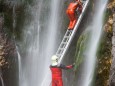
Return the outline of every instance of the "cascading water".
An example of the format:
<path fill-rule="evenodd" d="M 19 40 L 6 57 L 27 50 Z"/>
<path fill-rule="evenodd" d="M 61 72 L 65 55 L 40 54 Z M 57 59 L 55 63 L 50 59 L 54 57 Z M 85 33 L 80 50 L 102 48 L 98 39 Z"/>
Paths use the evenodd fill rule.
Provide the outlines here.
<path fill-rule="evenodd" d="M 51 0 L 51 7 L 50 5 L 51 11 L 50 13 L 51 17 L 50 15 L 49 19 L 50 20 L 48 26 L 49 24 L 48 29 L 49 29 L 47 33 L 47 38 L 48 36 L 47 40 L 48 38 L 47 43 L 47 45 L 45 51 L 46 55 L 44 56 L 46 57 L 44 63 L 46 63 L 45 67 L 46 67 L 44 71 L 46 72 L 45 75 L 45 76 L 41 85 L 39 86 L 47 86 L 49 84 L 50 86 L 50 83 L 47 82 L 51 82 L 51 74 L 48 66 L 50 65 L 50 60 L 51 56 L 55 53 L 56 46 L 55 48 L 56 44 L 57 32 L 58 28 L 59 16 L 58 12 L 59 14 L 59 4 L 60 0 Z"/>
<path fill-rule="evenodd" d="M 3 76 L 2 78 L 2 72 L 0 70 L 0 83 L 1 81 L 0 85 L 2 86 L 6 86 L 4 84 Z"/>
<path fill-rule="evenodd" d="M 98 0 L 95 13 L 94 16 L 92 24 L 89 26 L 87 27 L 90 28 L 91 28 L 91 33 L 90 38 L 88 44 L 88 46 L 86 50 L 88 50 L 84 53 L 86 54 L 85 58 L 86 58 L 82 72 L 83 76 L 81 77 L 82 79 L 80 83 L 79 82 L 79 86 L 92 86 L 93 76 L 94 78 L 94 73 L 96 62 L 96 54 L 99 43 L 99 40 L 102 33 L 103 22 L 103 18 L 105 10 L 106 5 L 108 0 Z"/>
<path fill-rule="evenodd" d="M 37 0 L 35 1 L 39 3 L 38 4 L 34 6 L 28 6 L 28 8 L 26 11 L 31 13 L 33 19 L 27 24 L 29 20 L 26 21 L 26 25 L 24 26 L 24 30 L 23 39 L 24 39 L 23 43 L 20 44 L 22 51 L 24 51 L 24 54 L 21 55 L 21 59 L 18 60 L 21 60 L 19 63 L 21 67 L 19 67 L 19 76 L 20 80 L 19 82 L 19 86 L 48 86 L 49 83 L 50 85 L 51 80 L 50 69 L 49 71 L 50 60 L 51 56 L 55 53 L 57 44 L 56 42 L 58 41 L 57 36 L 58 36 L 57 33 L 59 28 L 58 28 L 59 23 L 62 23 L 58 20 L 60 19 L 59 16 L 61 15 L 59 11 L 59 10 L 63 10 L 58 8 L 64 5 L 60 4 L 62 5 L 59 4 L 63 1 L 59 0 L 50 0 L 52 1 L 44 0 Z"/>
<path fill-rule="evenodd" d="M 21 77 L 21 69 L 20 71 L 21 67 L 21 57 L 17 46 L 16 45 L 16 49 L 18 57 L 18 61 L 19 73 L 19 85 L 20 83 L 21 79 L 20 81 Z"/>
<path fill-rule="evenodd" d="M 59 6 L 61 9 L 60 3 L 63 1 L 59 0 L 34 0 L 39 3 L 35 6 L 28 6 L 27 12 L 31 12 L 33 19 L 32 21 L 28 20 L 27 20 L 25 25 L 24 28 L 24 40 L 22 44 L 19 46 L 23 47 L 22 51 L 24 51 L 24 54 L 20 56 L 19 52 L 17 51 L 19 59 L 19 81 L 19 86 L 48 86 L 48 84 L 50 84 L 51 79 L 49 74 L 50 74 L 49 66 L 50 64 L 50 60 L 51 56 L 55 53 L 58 39 L 57 38 L 57 33 L 59 28 L 58 28 L 61 23 L 59 25 L 59 17 L 61 10 L 59 12 Z M 82 81 L 79 86 L 90 86 L 92 79 L 95 66 L 96 56 L 96 52 L 100 36 L 101 35 L 102 21 L 104 11 L 107 1 L 108 0 L 98 0 L 99 5 L 98 3 L 97 11 L 94 18 L 94 21 L 91 27 L 93 27 L 91 38 L 89 42 L 90 47 L 87 50 L 87 60 L 85 64 L 84 71 L 86 74 L 86 75 Z M 15 19 L 14 21 L 14 28 L 15 26 Z M 46 11 L 43 10 L 45 9 Z M 29 24 L 27 23 L 30 22 Z M 18 0 L 19 1 L 21 0 Z M 25 0 L 22 0 L 23 1 Z M 15 11 L 15 8 L 14 9 Z M 50 12 L 47 12 L 48 11 Z M 49 17 L 46 17 L 47 16 Z M 62 19 L 61 20 L 62 22 Z"/>

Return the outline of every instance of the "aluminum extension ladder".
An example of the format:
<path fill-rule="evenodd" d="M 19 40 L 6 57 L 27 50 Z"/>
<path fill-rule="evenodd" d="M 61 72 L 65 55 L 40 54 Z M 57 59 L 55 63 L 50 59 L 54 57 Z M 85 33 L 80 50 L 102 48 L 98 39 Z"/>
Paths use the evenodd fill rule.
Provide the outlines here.
<path fill-rule="evenodd" d="M 67 30 L 60 45 L 55 55 L 58 57 L 59 57 L 58 66 L 60 64 L 68 49 L 75 34 L 79 26 L 80 22 L 81 21 L 83 16 L 85 12 L 86 7 L 87 8 L 89 0 L 82 0 L 82 4 L 83 8 L 82 13 L 79 15 L 78 20 L 74 28 L 72 29 L 74 30 Z"/>
<path fill-rule="evenodd" d="M 56 53 L 56 56 L 60 58 L 63 52 L 66 48 L 66 46 L 68 42 L 68 41 L 71 36 L 73 30 L 67 30 L 60 45 Z"/>
<path fill-rule="evenodd" d="M 68 49 L 69 45 L 70 45 L 73 38 L 74 37 L 77 30 L 81 21 L 84 14 L 88 5 L 89 1 L 90 0 L 82 0 L 83 8 L 82 12 L 79 17 L 77 22 L 73 30 L 67 30 L 65 34 L 59 47 L 55 55 L 60 58 L 59 59 L 58 66 L 61 62 L 61 61 L 66 53 L 66 52 Z M 48 86 L 51 86 L 51 82 L 50 85 Z"/>

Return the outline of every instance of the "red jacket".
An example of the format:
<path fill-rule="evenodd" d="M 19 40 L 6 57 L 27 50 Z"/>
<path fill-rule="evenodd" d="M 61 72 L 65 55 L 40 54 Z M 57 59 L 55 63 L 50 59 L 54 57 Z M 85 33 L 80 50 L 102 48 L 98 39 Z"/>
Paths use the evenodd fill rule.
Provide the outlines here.
<path fill-rule="evenodd" d="M 75 11 L 78 6 L 80 5 L 78 4 L 73 2 L 71 3 L 70 3 L 67 9 L 67 10 L 71 10 Z"/>
<path fill-rule="evenodd" d="M 50 66 L 50 67 L 52 74 L 52 78 L 62 78 L 62 69 L 69 69 L 73 68 L 73 65 L 66 66 L 61 64 L 60 66 Z"/>
<path fill-rule="evenodd" d="M 80 11 L 82 10 L 82 6 L 81 2 L 75 2 L 77 3 L 71 2 L 73 3 L 70 3 L 66 11 L 67 15 L 68 13 L 68 11 L 73 11 L 75 14 L 75 11 L 78 7 Z"/>
<path fill-rule="evenodd" d="M 66 13 L 68 16 L 70 21 L 69 26 L 68 26 L 68 29 L 73 29 L 77 21 L 77 16 L 80 16 L 75 13 L 78 13 L 78 11 L 81 13 L 82 12 L 82 4 L 80 2 L 76 2 L 76 3 L 73 2 L 69 4 L 68 8 L 67 8 Z M 76 12 L 77 11 L 77 12 Z"/>
<path fill-rule="evenodd" d="M 73 65 L 66 66 L 62 65 L 58 66 L 50 66 L 50 67 L 52 74 L 52 86 L 63 86 L 62 73 L 62 69 L 69 69 L 73 67 Z"/>

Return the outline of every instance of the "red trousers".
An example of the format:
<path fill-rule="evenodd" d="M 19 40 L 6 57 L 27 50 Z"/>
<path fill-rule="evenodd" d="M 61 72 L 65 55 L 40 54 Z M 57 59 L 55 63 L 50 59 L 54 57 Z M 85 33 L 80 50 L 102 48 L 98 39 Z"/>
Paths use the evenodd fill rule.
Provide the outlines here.
<path fill-rule="evenodd" d="M 52 80 L 52 86 L 63 86 L 62 78 L 56 78 Z"/>
<path fill-rule="evenodd" d="M 68 29 L 71 29 L 69 30 L 73 29 L 76 23 L 77 19 L 76 18 L 75 11 L 71 9 L 69 10 L 66 11 L 66 12 L 68 16 L 70 21 Z"/>

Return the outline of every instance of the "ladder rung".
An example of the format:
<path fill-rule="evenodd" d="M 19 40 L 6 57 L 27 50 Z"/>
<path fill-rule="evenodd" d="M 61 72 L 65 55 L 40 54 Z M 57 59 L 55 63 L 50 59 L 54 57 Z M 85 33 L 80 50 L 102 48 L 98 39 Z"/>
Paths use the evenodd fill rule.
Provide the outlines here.
<path fill-rule="evenodd" d="M 62 55 L 63 52 L 67 43 L 68 43 L 68 41 L 72 33 L 72 32 L 73 31 L 67 30 L 65 35 L 58 49 L 56 53 L 56 55 Z"/>
<path fill-rule="evenodd" d="M 68 30 L 65 35 L 66 36 L 73 34 L 72 33 L 72 31 Z"/>
<path fill-rule="evenodd" d="M 69 38 L 71 36 L 64 36 L 64 38 Z"/>
<path fill-rule="evenodd" d="M 67 34 L 65 35 L 67 36 L 71 36 L 71 32 Z"/>
<path fill-rule="evenodd" d="M 66 42 L 62 42 L 63 45 L 64 43 L 64 45 L 68 43 Z"/>
<path fill-rule="evenodd" d="M 62 55 L 60 54 L 56 54 L 56 56 L 60 57 Z"/>
<path fill-rule="evenodd" d="M 69 38 L 64 40 L 63 39 L 62 44 L 64 42 L 68 42 Z"/>
<path fill-rule="evenodd" d="M 66 48 L 59 48 L 59 50 L 64 50 Z"/>
<path fill-rule="evenodd" d="M 56 54 L 62 54 L 65 48 L 59 48 Z"/>

